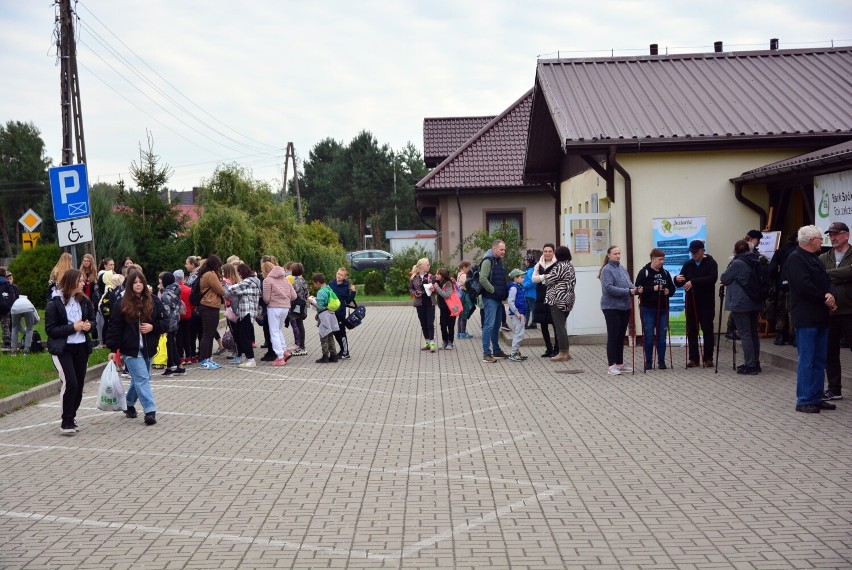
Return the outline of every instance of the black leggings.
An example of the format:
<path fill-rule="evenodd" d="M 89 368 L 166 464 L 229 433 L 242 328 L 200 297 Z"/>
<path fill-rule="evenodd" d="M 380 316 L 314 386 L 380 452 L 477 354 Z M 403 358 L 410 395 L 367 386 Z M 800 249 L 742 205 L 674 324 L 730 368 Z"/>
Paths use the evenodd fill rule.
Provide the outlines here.
<path fill-rule="evenodd" d="M 212 348 L 214 336 L 217 332 L 219 317 L 219 309 L 201 305 L 198 310 L 201 320 L 201 338 L 199 346 L 199 356 L 201 360 L 206 360 L 212 358 Z"/>
<path fill-rule="evenodd" d="M 62 427 L 73 427 L 76 414 L 81 403 L 89 353 L 86 343 L 73 344 L 67 343 L 61 356 L 53 355 L 51 360 L 59 373 L 61 382 L 61 415 Z"/>
<path fill-rule="evenodd" d="M 441 331 L 442 341 L 445 343 L 453 343 L 455 334 L 455 326 L 457 317 L 451 316 L 449 308 L 444 303 L 439 307 L 440 311 L 440 315 L 439 322 Z"/>
<path fill-rule="evenodd" d="M 421 327 L 424 339 L 428 341 L 434 341 L 435 332 L 434 328 L 435 312 L 435 305 L 428 299 L 424 299 L 422 305 L 416 307 L 417 314 Z"/>
<path fill-rule="evenodd" d="M 618 364 L 619 365 L 623 364 L 624 338 L 630 318 L 630 310 L 604 309 L 603 311 L 607 329 L 607 357 L 608 365 Z"/>
<path fill-rule="evenodd" d="M 254 341 L 254 329 L 251 315 L 246 315 L 233 324 L 233 330 L 235 341 L 237 348 L 237 355 L 244 354 L 249 359 L 254 359 L 254 351 L 252 344 Z"/>

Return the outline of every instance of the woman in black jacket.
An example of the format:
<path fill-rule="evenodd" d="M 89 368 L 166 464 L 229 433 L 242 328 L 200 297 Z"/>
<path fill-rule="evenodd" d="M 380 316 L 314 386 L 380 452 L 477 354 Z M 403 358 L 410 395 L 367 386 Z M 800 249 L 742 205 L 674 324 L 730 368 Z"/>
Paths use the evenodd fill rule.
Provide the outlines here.
<path fill-rule="evenodd" d="M 126 418 L 137 418 L 137 413 L 134 404 L 139 399 L 145 413 L 145 425 L 152 425 L 156 423 L 156 409 L 150 383 L 152 358 L 156 354 L 160 335 L 168 331 L 168 320 L 162 303 L 158 297 L 152 294 L 142 273 L 131 269 L 127 274 L 125 291 L 118 306 L 112 312 L 106 345 L 112 350 L 109 356 L 118 366 L 115 351 L 120 349 L 128 372 L 131 376 L 131 383 L 126 396 L 127 403 Z"/>
<path fill-rule="evenodd" d="M 78 429 L 75 418 L 81 402 L 89 355 L 92 351 L 89 334 L 95 320 L 95 311 L 90 301 L 83 292 L 85 279 L 79 270 L 68 269 L 58 283 L 47 305 L 45 319 L 48 349 L 61 380 L 61 433 L 74 436 Z"/>

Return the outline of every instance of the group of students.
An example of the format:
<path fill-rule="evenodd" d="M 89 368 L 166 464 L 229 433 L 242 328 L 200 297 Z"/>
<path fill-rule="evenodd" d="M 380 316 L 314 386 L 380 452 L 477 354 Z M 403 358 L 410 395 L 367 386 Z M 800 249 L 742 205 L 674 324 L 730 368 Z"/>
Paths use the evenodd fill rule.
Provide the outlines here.
<path fill-rule="evenodd" d="M 137 418 L 136 401 L 143 407 L 145 425 L 157 424 L 156 407 L 151 386 L 152 361 L 158 350 L 161 335 L 166 336 L 167 364 L 163 375 L 184 374 L 186 364 L 197 362 L 201 370 L 222 368 L 213 358 L 213 339 L 221 340 L 218 330 L 220 310 L 225 307 L 228 326 L 235 340 L 236 350 L 228 362 L 247 369 L 257 365 L 254 355 L 254 322 L 262 323 L 268 353 L 261 359 L 282 367 L 292 356 L 306 354 L 303 318 L 309 305 L 316 308 L 323 355 L 317 362 L 333 362 L 350 357 L 345 325 L 346 305 L 354 301 L 356 288 L 347 281 L 347 269 L 341 267 L 330 284 L 320 272 L 312 276 L 312 282 L 318 291 L 316 297 L 310 296 L 301 263 L 289 263 L 281 267 L 271 255 L 262 257 L 260 277 L 245 263 L 234 257 L 225 263 L 215 254 L 203 260 L 193 256 L 186 259 L 185 270 L 159 273 L 157 289 L 150 287 L 141 268 L 128 259 L 119 273 L 114 272 L 115 262 L 107 257 L 97 272 L 92 258 L 80 270 L 70 267 L 64 255 L 51 274 L 45 320 L 47 345 L 61 382 L 61 433 L 72 436 L 79 431 L 76 415 L 80 405 L 89 355 L 100 340 L 110 350 L 109 359 L 123 368 L 130 378 L 125 415 L 129 418 Z M 285 323 L 291 326 L 295 341 L 294 350 L 288 350 L 282 329 Z M 298 306 L 298 316 L 289 314 L 293 306 Z M 339 352 L 334 349 L 335 339 L 339 345 Z"/>

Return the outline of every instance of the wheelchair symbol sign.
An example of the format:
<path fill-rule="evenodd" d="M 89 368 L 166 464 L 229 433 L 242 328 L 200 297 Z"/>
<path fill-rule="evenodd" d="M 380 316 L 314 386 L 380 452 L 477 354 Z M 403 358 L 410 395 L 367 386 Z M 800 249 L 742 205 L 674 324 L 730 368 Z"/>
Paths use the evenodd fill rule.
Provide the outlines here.
<path fill-rule="evenodd" d="M 57 223 L 57 235 L 60 247 L 64 247 L 86 243 L 92 241 L 91 218 L 80 218 L 74 220 L 66 221 Z"/>

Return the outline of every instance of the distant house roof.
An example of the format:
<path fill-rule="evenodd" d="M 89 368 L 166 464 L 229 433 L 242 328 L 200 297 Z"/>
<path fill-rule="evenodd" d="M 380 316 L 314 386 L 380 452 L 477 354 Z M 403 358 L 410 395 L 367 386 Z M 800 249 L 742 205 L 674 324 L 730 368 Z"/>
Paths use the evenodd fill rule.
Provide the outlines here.
<path fill-rule="evenodd" d="M 388 239 L 429 239 L 437 237 L 437 230 L 420 229 L 418 230 L 400 230 L 386 231 L 384 236 Z"/>
<path fill-rule="evenodd" d="M 424 161 L 427 167 L 434 167 L 445 159 L 475 134 L 484 126 L 494 118 L 494 116 L 482 116 L 478 117 L 424 118 Z"/>
<path fill-rule="evenodd" d="M 780 144 L 811 138 L 814 144 L 830 144 L 852 134 L 852 48 L 830 48 L 581 59 L 540 60 L 537 69 L 526 170 L 531 175 L 553 159 L 554 151 L 578 153 L 596 151 L 615 145 L 628 151 L 682 149 L 688 145 L 766 146 L 768 140 Z"/>
<path fill-rule="evenodd" d="M 420 181 L 416 185 L 417 191 L 434 191 L 464 189 L 470 190 L 521 189 L 540 190 L 542 186 L 525 184 L 523 180 L 523 164 L 528 134 L 530 111 L 532 103 L 532 90 L 530 90 L 499 115 L 493 118 Z"/>
<path fill-rule="evenodd" d="M 739 177 L 732 179 L 732 182 L 748 182 L 757 183 L 770 182 L 779 178 L 799 175 L 812 177 L 817 175 L 843 171 L 852 169 L 852 140 L 846 142 L 784 160 L 773 163 L 745 172 Z"/>

